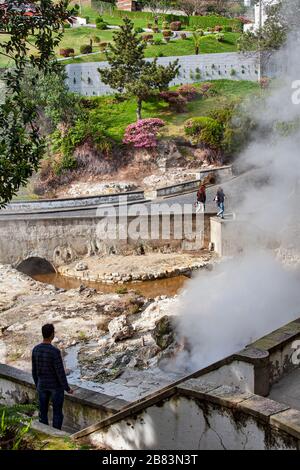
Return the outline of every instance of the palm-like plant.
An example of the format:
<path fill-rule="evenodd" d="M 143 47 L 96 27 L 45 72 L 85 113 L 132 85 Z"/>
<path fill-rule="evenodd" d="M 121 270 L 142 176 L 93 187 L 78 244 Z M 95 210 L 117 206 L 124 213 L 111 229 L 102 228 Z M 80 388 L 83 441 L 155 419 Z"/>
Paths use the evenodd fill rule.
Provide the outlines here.
<path fill-rule="evenodd" d="M 17 405 L 10 407 L 4 407 L 2 404 L 0 407 L 0 449 L 13 450 L 18 450 L 20 446 L 25 435 L 29 432 L 31 425 L 32 419 L 32 415 L 35 410 L 35 406 L 31 405 Z"/>
<path fill-rule="evenodd" d="M 193 39 L 195 50 L 195 54 L 198 55 L 200 51 L 200 47 L 201 39 L 203 35 L 204 34 L 196 31 L 192 33 L 192 37 Z"/>

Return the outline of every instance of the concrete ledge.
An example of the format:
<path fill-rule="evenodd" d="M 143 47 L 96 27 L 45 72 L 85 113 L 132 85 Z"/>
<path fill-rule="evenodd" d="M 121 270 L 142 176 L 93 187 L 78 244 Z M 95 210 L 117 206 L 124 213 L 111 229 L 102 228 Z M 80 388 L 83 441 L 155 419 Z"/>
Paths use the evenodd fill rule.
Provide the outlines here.
<path fill-rule="evenodd" d="M 287 410 L 283 411 L 270 417 L 270 422 L 272 426 L 289 434 L 300 440 L 300 411 L 292 409 Z"/>
<path fill-rule="evenodd" d="M 79 387 L 74 387 L 74 395 L 65 394 L 65 403 L 64 407 L 65 421 L 65 426 L 75 431 L 99 421 L 118 412 L 126 406 L 128 406 L 129 402 L 107 395 Z M 36 389 L 32 379 L 31 374 L 4 364 L 0 364 L 0 401 L 5 404 L 24 403 L 35 401 L 36 397 Z"/>
<path fill-rule="evenodd" d="M 276 402 L 272 400 L 255 395 L 254 395 L 248 399 L 241 402 L 237 405 L 240 410 L 245 412 L 261 420 L 265 421 L 269 421 L 269 418 L 273 415 L 289 409 L 289 406 Z"/>
<path fill-rule="evenodd" d="M 76 208 L 94 206 L 111 203 L 117 203 L 122 202 L 122 199 L 128 201 L 135 201 L 139 202 L 144 200 L 144 190 L 139 190 L 137 191 L 125 192 L 112 194 L 92 196 L 85 196 L 70 198 L 52 199 L 30 200 L 18 201 L 12 202 L 6 206 L 6 208 L 1 210 L 1 214 L 5 214 L 7 212 L 18 212 L 26 210 L 42 210 L 61 208 Z"/>

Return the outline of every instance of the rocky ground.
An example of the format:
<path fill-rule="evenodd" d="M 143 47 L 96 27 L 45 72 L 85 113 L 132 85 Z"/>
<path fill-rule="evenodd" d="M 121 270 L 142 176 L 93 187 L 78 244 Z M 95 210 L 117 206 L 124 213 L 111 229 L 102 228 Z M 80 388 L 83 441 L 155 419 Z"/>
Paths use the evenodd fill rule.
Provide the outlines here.
<path fill-rule="evenodd" d="M 93 289 L 83 287 L 67 291 L 37 282 L 8 266 L 0 265 L 0 361 L 30 371 L 31 348 L 41 340 L 40 331 L 43 324 L 50 322 L 56 326 L 56 336 L 54 343 L 63 351 L 67 368 L 71 369 L 70 381 L 83 385 L 82 379 L 99 385 L 99 390 L 129 399 L 134 399 L 173 380 L 176 374 L 166 374 L 158 366 L 161 359 L 170 357 L 183 346 L 181 339 L 176 338 L 175 332 L 177 297 L 159 297 L 155 299 L 148 299 L 131 290 L 124 294 L 103 294 Z"/>
<path fill-rule="evenodd" d="M 202 255 L 198 255 L 179 253 L 172 253 L 168 254 L 156 253 L 137 255 L 120 256 L 116 255 L 103 257 L 98 257 L 94 256 L 85 258 L 81 261 L 62 266 L 57 270 L 64 276 L 80 279 L 84 281 L 96 281 L 108 284 L 120 284 L 130 282 L 146 281 L 173 277 L 183 275 L 189 275 L 194 271 L 208 266 L 214 258 L 213 253 L 204 251 Z"/>

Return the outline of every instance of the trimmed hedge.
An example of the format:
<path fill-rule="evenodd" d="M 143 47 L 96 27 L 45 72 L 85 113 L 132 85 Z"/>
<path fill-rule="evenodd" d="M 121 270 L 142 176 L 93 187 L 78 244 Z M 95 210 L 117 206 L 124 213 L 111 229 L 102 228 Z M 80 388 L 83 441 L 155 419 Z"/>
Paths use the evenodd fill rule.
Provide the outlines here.
<path fill-rule="evenodd" d="M 150 12 L 130 11 L 118 10 L 114 10 L 113 16 L 117 17 L 121 17 L 122 18 L 127 17 L 133 20 L 136 19 L 143 19 L 146 21 L 153 21 L 155 16 L 157 16 L 158 15 L 155 15 Z M 183 24 L 188 25 L 189 23 L 189 17 L 181 15 L 167 14 L 159 14 L 158 16 L 161 18 L 169 23 L 176 21 L 181 21 L 182 23 Z"/>
<path fill-rule="evenodd" d="M 202 28 L 200 29 L 214 28 L 217 26 L 223 26 L 221 27 L 227 26 L 231 27 L 235 30 L 242 31 L 243 27 L 242 22 L 237 19 L 232 19 L 220 16 L 210 15 L 212 16 L 193 16 L 189 17 L 189 26 L 192 28 Z"/>

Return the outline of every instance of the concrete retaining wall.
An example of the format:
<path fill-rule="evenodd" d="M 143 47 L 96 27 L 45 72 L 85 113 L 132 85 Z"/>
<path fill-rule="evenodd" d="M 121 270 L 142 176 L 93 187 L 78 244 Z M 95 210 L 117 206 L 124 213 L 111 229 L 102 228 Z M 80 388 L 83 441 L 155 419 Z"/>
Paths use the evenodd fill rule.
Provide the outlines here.
<path fill-rule="evenodd" d="M 100 420 L 104 419 L 121 410 L 123 407 L 128 405 L 128 402 L 106 395 L 77 387 L 73 395 L 65 395 L 64 414 L 64 426 L 74 432 L 92 424 Z M 0 403 L 7 405 L 30 403 L 35 402 L 37 398 L 35 387 L 30 374 L 15 368 L 0 363 Z"/>
<path fill-rule="evenodd" d="M 58 266 L 75 260 L 86 255 L 128 254 L 133 253 L 142 246 L 146 252 L 155 250 L 170 251 L 178 251 L 182 250 L 193 251 L 198 250 L 208 245 L 210 238 L 210 225 L 209 221 L 211 214 L 207 213 L 204 218 L 202 214 L 154 215 L 140 215 L 124 217 L 106 217 L 105 212 L 102 217 L 91 217 L 45 218 L 34 219 L 26 218 L 10 219 L 0 218 L 0 263 L 18 265 L 21 261 L 34 257 L 44 258 L 54 266 Z M 112 227 L 104 239 L 103 224 L 107 221 Z"/>
<path fill-rule="evenodd" d="M 298 426 L 300 422 L 300 412 L 278 403 L 247 392 L 242 392 L 235 388 L 213 384 L 203 384 L 200 380 L 192 379 L 177 387 L 173 395 L 165 398 L 158 403 L 154 401 L 148 403 L 146 408 L 140 409 L 138 405 L 135 410 L 120 412 L 118 421 L 109 425 L 109 420 L 100 428 L 84 438 L 95 445 L 108 446 L 114 449 L 123 450 L 135 449 L 178 450 L 239 450 L 298 449 L 300 442 L 300 431 Z M 84 439 L 80 432 L 72 437 L 76 440 Z"/>
<path fill-rule="evenodd" d="M 235 52 L 231 53 L 203 54 L 198 55 L 166 57 L 158 58 L 158 64 L 167 65 L 178 58 L 181 67 L 180 74 L 171 84 L 172 86 L 203 81 L 223 79 L 242 80 L 248 80 L 257 81 L 258 77 L 258 64 L 256 56 L 247 56 Z M 69 89 L 73 92 L 88 96 L 99 96 L 113 93 L 112 89 L 101 82 L 100 75 L 97 69 L 102 69 L 108 66 L 107 62 L 90 62 L 92 63 L 72 64 L 66 65 L 67 81 Z M 278 71 L 274 64 L 269 64 L 264 74 L 268 76 L 274 76 Z"/>
<path fill-rule="evenodd" d="M 144 191 L 137 191 L 107 195 L 92 196 L 72 198 L 56 199 L 48 199 L 28 201 L 18 201 L 8 204 L 5 209 L 2 209 L 1 214 L 5 212 L 39 211 L 58 209 L 79 208 L 83 208 L 105 204 L 116 204 L 124 202 L 139 202 L 144 200 Z"/>

